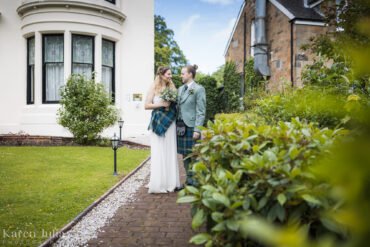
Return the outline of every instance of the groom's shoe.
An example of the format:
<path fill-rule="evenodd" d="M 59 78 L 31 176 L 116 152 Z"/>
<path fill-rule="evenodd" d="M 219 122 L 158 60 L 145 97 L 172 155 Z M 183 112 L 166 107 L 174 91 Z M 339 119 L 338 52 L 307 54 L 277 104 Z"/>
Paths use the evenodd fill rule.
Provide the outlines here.
<path fill-rule="evenodd" d="M 184 189 L 185 186 L 183 185 L 179 186 L 181 187 L 176 187 L 174 191 L 177 191 L 175 192 L 180 191 L 183 189 Z"/>

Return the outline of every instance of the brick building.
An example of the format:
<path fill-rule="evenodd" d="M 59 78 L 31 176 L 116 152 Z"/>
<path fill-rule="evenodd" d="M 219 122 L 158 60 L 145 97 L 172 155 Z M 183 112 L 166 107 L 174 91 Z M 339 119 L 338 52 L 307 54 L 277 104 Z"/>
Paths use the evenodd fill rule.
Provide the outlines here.
<path fill-rule="evenodd" d="M 236 22 L 230 37 L 224 54 L 226 61 L 234 61 L 237 65 L 238 71 L 243 74 L 243 63 L 260 52 L 256 52 L 258 40 L 261 33 L 265 32 L 265 36 L 262 41 L 259 41 L 262 46 L 260 51 L 267 51 L 265 55 L 267 73 L 270 81 L 269 86 L 271 90 L 279 90 L 284 81 L 291 81 L 292 85 L 297 86 L 301 86 L 301 72 L 303 67 L 312 60 L 312 54 L 302 51 L 301 46 L 309 41 L 311 37 L 327 32 L 328 28 L 324 21 L 324 16 L 322 12 L 322 0 L 262 0 L 262 12 L 264 16 L 255 16 L 258 11 L 257 3 L 261 4 L 260 0 L 245 0 L 241 8 Z M 263 19 L 263 23 L 258 23 L 260 19 Z M 265 26 L 264 30 L 257 30 Z"/>

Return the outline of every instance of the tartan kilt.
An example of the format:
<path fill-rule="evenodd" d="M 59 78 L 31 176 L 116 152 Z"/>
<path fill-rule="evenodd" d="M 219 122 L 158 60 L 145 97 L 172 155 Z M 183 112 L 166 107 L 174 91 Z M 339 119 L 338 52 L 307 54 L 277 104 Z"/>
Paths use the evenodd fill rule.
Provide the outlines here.
<path fill-rule="evenodd" d="M 195 140 L 193 138 L 194 127 L 189 127 L 185 125 L 185 134 L 182 136 L 177 135 L 177 152 L 178 154 L 182 154 L 184 157 L 192 152 L 192 148 L 195 144 Z"/>

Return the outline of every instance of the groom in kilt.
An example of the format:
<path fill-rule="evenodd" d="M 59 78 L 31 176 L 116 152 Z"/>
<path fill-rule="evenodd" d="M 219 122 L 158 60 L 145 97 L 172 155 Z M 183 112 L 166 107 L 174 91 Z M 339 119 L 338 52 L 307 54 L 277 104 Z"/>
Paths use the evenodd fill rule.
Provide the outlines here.
<path fill-rule="evenodd" d="M 192 158 L 186 156 L 190 154 L 194 145 L 201 137 L 201 132 L 198 126 L 203 126 L 206 113 L 206 95 L 205 88 L 201 85 L 196 83 L 194 80 L 196 73 L 197 65 L 188 65 L 182 69 L 181 74 L 183 85 L 178 90 L 178 96 L 177 127 L 177 152 L 182 155 L 183 160 L 186 173 L 186 185 L 195 185 L 195 183 L 191 169 Z M 177 189 L 184 188 L 182 187 Z"/>

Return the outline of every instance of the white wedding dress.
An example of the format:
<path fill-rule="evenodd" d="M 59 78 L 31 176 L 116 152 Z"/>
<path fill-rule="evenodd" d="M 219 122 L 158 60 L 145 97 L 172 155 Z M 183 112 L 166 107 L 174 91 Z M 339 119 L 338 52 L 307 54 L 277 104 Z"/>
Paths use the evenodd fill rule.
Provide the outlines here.
<path fill-rule="evenodd" d="M 164 136 L 159 136 L 150 129 L 151 151 L 151 158 L 150 177 L 148 185 L 148 193 L 162 193 L 173 192 L 176 187 L 180 187 L 179 167 L 178 163 L 177 154 L 177 148 L 176 121 L 174 120 L 169 127 L 166 132 Z M 158 96 L 154 96 L 153 103 L 156 103 L 163 100 Z"/>

